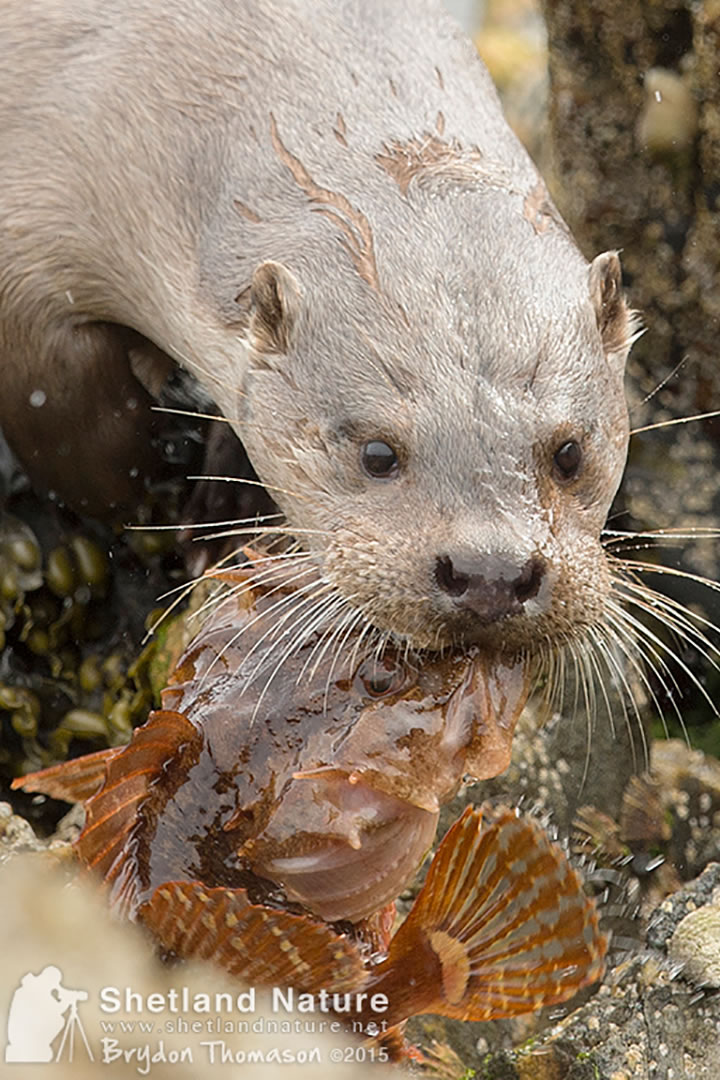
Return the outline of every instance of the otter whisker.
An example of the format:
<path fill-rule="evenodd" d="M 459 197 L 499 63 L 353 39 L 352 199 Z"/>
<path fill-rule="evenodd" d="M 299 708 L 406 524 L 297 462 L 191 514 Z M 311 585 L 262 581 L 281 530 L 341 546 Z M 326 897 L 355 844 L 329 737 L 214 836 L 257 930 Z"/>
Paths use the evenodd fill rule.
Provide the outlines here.
<path fill-rule="evenodd" d="M 347 632 L 338 644 L 325 682 L 325 705 L 327 709 L 327 697 L 331 679 L 345 644 L 359 622 L 366 621 L 362 631 L 358 634 L 349 659 L 348 668 L 351 673 L 355 670 L 358 655 L 365 635 L 378 633 L 377 628 L 367 618 L 362 608 L 357 608 L 356 616 L 350 621 Z"/>
<path fill-rule="evenodd" d="M 636 531 L 612 530 L 603 530 L 602 534 L 603 546 L 607 548 L 610 544 L 626 539 L 644 539 L 655 540 L 664 538 L 677 539 L 692 539 L 714 538 L 720 535 L 720 528 L 708 526 L 680 526 L 676 527 L 664 527 L 653 530 Z M 608 542 L 604 539 L 608 536 L 613 537 Z"/>
<path fill-rule="evenodd" d="M 442 629 L 440 625 L 437 625 L 435 631 L 435 638 L 433 647 L 433 651 L 438 651 L 440 647 L 442 640 Z"/>
<path fill-rule="evenodd" d="M 584 642 L 576 639 L 575 646 L 581 677 L 582 692 L 585 705 L 587 735 L 585 756 L 580 783 L 580 792 L 584 789 L 588 774 L 590 759 L 590 750 L 592 743 L 592 737 L 597 708 L 596 704 L 595 681 L 592 676 L 592 669 L 588 663 L 588 651 Z"/>
<path fill-rule="evenodd" d="M 307 613 L 303 614 L 302 618 L 306 620 L 300 633 L 293 638 L 283 654 L 278 659 L 259 696 L 251 718 L 251 726 L 254 722 L 263 700 L 276 676 L 282 668 L 287 659 L 300 649 L 304 643 L 322 621 L 326 620 L 337 610 L 341 610 L 345 603 L 344 599 L 335 594 L 330 596 L 320 598 L 317 602 L 317 607 L 315 613 L 311 607 L 308 620 Z M 283 638 L 288 634 L 292 634 L 293 630 L 301 624 L 299 617 L 272 646 L 267 655 L 251 675 L 246 686 L 252 681 L 258 671 L 262 669 L 272 656 Z"/>
<path fill-rule="evenodd" d="M 630 553 L 647 552 L 657 552 L 662 549 L 673 550 L 678 550 L 678 545 L 675 539 L 668 539 L 664 541 L 627 542 L 612 549 L 606 544 L 606 553 L 609 558 L 620 560 L 625 559 Z M 649 563 L 647 565 L 659 566 L 663 564 Z M 687 539 L 696 539 L 698 538 L 687 537 Z"/>
<path fill-rule="evenodd" d="M 246 578 L 239 582 L 230 583 L 220 573 L 221 567 L 235 556 L 242 555 L 242 549 L 234 549 L 193 581 L 192 585 L 205 581 L 216 581 L 218 585 L 226 586 L 221 596 L 241 595 L 258 584 L 271 580 L 276 576 L 282 580 L 281 575 L 285 573 L 285 564 L 289 559 L 294 562 L 294 568 L 302 562 L 314 565 L 311 554 L 302 550 L 267 556 L 261 561 L 264 568 L 261 574 L 254 569 L 260 562 L 251 563 L 247 562 L 240 563 L 235 566 L 226 567 L 225 573 L 246 571 Z M 191 615 L 198 615 L 204 610 L 204 605 Z M 220 594 L 215 594 L 205 603 L 211 603 Z"/>
<path fill-rule="evenodd" d="M 411 646 L 410 642 L 408 638 L 406 638 L 404 643 L 403 662 L 408 665 L 411 650 Z"/>
<path fill-rule="evenodd" d="M 562 667 L 562 683 L 559 696 L 560 702 L 560 711 L 564 713 L 566 706 L 566 689 L 568 685 L 568 677 L 569 660 L 567 648 L 563 648 L 561 655 Z M 572 650 L 570 650 L 570 659 L 572 656 Z"/>
<path fill-rule="evenodd" d="M 353 616 L 358 609 L 353 609 L 351 606 L 355 596 L 343 597 L 349 609 L 350 609 L 340 622 L 333 626 L 329 626 L 314 646 L 299 673 L 297 679 L 298 686 L 308 668 L 313 664 L 308 677 L 311 682 L 328 649 L 346 624 L 347 616 Z"/>
<path fill-rule="evenodd" d="M 653 656 L 657 662 L 667 674 L 680 696 L 681 692 L 673 673 L 667 662 L 661 654 L 667 654 L 687 676 L 705 698 L 715 715 L 720 715 L 712 699 L 697 677 L 679 656 L 638 619 L 625 609 L 617 606 L 616 613 L 619 619 L 615 626 L 620 632 L 620 622 L 624 623 L 639 652 L 647 663 L 649 655 Z M 684 730 L 685 726 L 678 706 L 655 665 L 649 664 L 651 668 L 659 679 Z M 662 710 L 658 707 L 659 715 L 662 716 Z M 653 694 L 653 699 L 657 704 L 657 700 Z"/>
<path fill-rule="evenodd" d="M 628 734 L 632 754 L 633 768 L 637 770 L 637 758 L 635 746 L 634 727 L 627 710 L 626 697 L 631 701 L 636 716 L 638 728 L 641 732 L 644 758 L 645 762 L 649 761 L 647 742 L 643 725 L 634 695 L 617 659 L 614 654 L 612 641 L 608 633 L 608 627 L 601 625 L 589 626 L 586 631 L 586 638 L 579 641 L 586 656 L 593 687 L 599 688 L 612 735 L 616 737 L 615 715 L 601 665 L 605 668 L 616 691 L 622 713 L 625 729 Z M 580 788 L 581 792 L 587 778 L 590 762 L 590 743 L 588 742 L 584 771 Z M 622 674 L 622 680 L 618 680 L 618 669 Z"/>
<path fill-rule="evenodd" d="M 685 354 L 675 365 L 665 377 L 639 402 L 634 405 L 630 410 L 630 414 L 636 411 L 654 398 L 686 364 L 689 358 L 688 354 Z"/>
<path fill-rule="evenodd" d="M 346 628 L 342 639 L 338 641 L 325 683 L 324 696 L 324 709 L 327 710 L 329 691 L 335 669 L 347 641 L 358 625 L 366 619 L 362 609 L 355 609 L 346 616 Z M 358 636 L 352 653 L 349 659 L 348 668 L 350 674 L 354 669 L 358 649 L 364 636 L 370 630 L 374 630 L 371 623 L 365 621 L 365 625 Z"/>
<path fill-rule="evenodd" d="M 231 420 L 220 414 L 209 414 L 167 406 L 155 405 L 151 405 L 151 411 L 189 417 L 196 419 L 202 419 L 230 424 Z"/>
<path fill-rule="evenodd" d="M 260 585 L 272 581 L 276 576 L 276 568 L 274 567 L 246 582 L 229 586 L 207 599 L 200 608 L 191 614 L 191 618 L 199 618 L 215 610 L 219 611 L 231 601 L 253 591 Z M 273 588 L 265 591 L 265 596 L 273 595 L 284 587 L 297 581 L 317 569 L 313 561 L 303 567 L 298 572 L 288 577 L 284 576 Z"/>
<path fill-rule="evenodd" d="M 574 689 L 575 687 L 573 706 L 571 711 L 572 715 L 576 715 L 578 711 L 582 687 L 581 672 L 577 652 L 578 648 L 578 644 L 577 640 L 573 638 L 568 644 L 574 672 Z"/>
<path fill-rule="evenodd" d="M 716 632 L 720 632 L 715 624 L 698 614 L 692 613 L 688 614 L 687 610 L 683 605 L 669 597 L 663 597 L 654 591 L 626 580 L 623 584 L 631 595 L 625 596 L 625 602 L 633 605 L 644 611 L 662 625 L 664 625 L 680 638 L 692 644 L 713 667 L 720 669 L 718 661 L 712 654 L 720 657 L 720 650 L 692 621 L 692 617 Z"/>
<path fill-rule="evenodd" d="M 622 559 L 617 561 L 622 568 L 639 573 L 654 573 L 686 579 L 702 585 L 714 591 L 720 592 L 720 583 L 716 582 L 701 575 L 671 567 L 631 560 Z"/>
<path fill-rule="evenodd" d="M 562 713 L 564 708 L 567 671 L 567 654 L 565 648 L 560 649 L 556 657 L 550 647 L 546 651 L 546 655 L 549 655 L 550 667 L 550 671 L 551 701 L 558 704 L 552 706 Z M 559 678 L 557 686 L 554 682 L 554 673 L 559 665 Z"/>
<path fill-rule="evenodd" d="M 674 598 L 661 594 L 636 580 L 634 575 L 637 568 L 634 563 L 624 562 L 623 567 L 633 567 L 614 581 L 615 587 L 626 591 L 625 602 L 633 605 L 644 611 L 661 625 L 665 626 L 680 639 L 692 644 L 713 667 L 720 669 L 716 656 L 720 658 L 720 650 L 700 628 L 698 624 L 720 634 L 720 628 L 710 620 L 698 613 L 693 612 Z"/>
<path fill-rule="evenodd" d="M 219 585 L 223 585 L 223 589 L 216 592 L 207 599 L 200 608 L 191 614 L 191 618 L 197 618 L 204 615 L 205 611 L 235 598 L 239 598 L 260 586 L 275 582 L 275 586 L 272 591 L 276 591 L 289 582 L 297 580 L 297 574 L 288 576 L 287 567 L 283 566 L 282 576 L 278 571 L 279 567 L 275 565 L 268 568 L 261 573 L 255 573 L 243 581 L 231 583 L 222 580 L 218 575 L 215 579 Z M 292 567 L 293 572 L 300 564 L 301 568 L 298 574 L 303 575 L 316 568 L 314 561 L 306 553 L 304 558 L 297 557 Z M 214 580 L 214 573 L 209 573 L 202 580 Z"/>
<path fill-rule="evenodd" d="M 257 525 L 261 522 L 277 518 L 282 519 L 284 515 L 279 512 L 274 514 L 260 515 L 239 519 L 230 519 L 225 521 L 167 524 L 163 525 L 151 524 L 127 524 L 123 527 L 128 531 L 144 531 L 148 532 L 163 531 L 187 531 L 220 527 L 227 527 L 237 525 Z M 268 527 L 269 531 L 273 533 L 280 530 L 283 526 L 276 528 Z"/>
<path fill-rule="evenodd" d="M 537 678 L 545 680 L 544 695 L 544 708 L 550 714 L 565 712 L 565 695 L 571 684 L 573 688 L 573 704 L 567 708 L 570 715 L 574 716 L 578 714 L 582 680 L 578 650 L 583 641 L 574 635 L 565 638 L 560 645 L 542 641 Z M 571 663 L 572 676 L 569 676 L 567 668 Z"/>
<path fill-rule="evenodd" d="M 601 650 L 600 643 L 600 636 L 593 634 L 594 627 L 590 626 L 586 632 L 587 636 L 584 650 L 587 656 L 592 675 L 593 686 L 600 688 L 601 696 L 604 702 L 605 709 L 613 739 L 616 735 L 614 717 L 607 688 L 602 675 L 598 654 Z"/>
<path fill-rule="evenodd" d="M 538 674 L 538 679 L 544 677 L 544 683 L 543 692 L 545 700 L 545 707 L 551 714 L 555 712 L 563 713 L 565 702 L 566 685 L 568 662 L 568 643 L 564 641 L 555 653 L 547 642 L 543 642 L 542 650 Z"/>
<path fill-rule="evenodd" d="M 314 590 L 303 597 L 293 594 L 289 599 L 298 601 L 276 620 L 255 644 L 243 659 L 243 665 L 247 664 L 257 650 L 260 643 L 269 639 L 272 643 L 264 656 L 248 676 L 246 681 L 248 686 L 252 682 L 261 668 L 268 665 L 278 647 L 302 625 L 301 633 L 306 635 L 313 632 L 310 628 L 310 621 L 315 615 L 321 603 L 330 602 L 345 603 L 326 582 L 316 580 L 312 583 Z M 301 624 L 300 619 L 306 620 Z"/>
<path fill-rule="evenodd" d="M 386 649 L 392 637 L 391 632 L 387 630 L 383 631 L 377 630 L 378 641 L 375 647 L 375 660 L 378 664 L 382 659 Z M 406 640 L 406 650 L 408 644 Z"/>
<path fill-rule="evenodd" d="M 282 597 L 267 609 L 260 612 L 236 632 L 211 663 L 203 677 L 203 681 L 207 678 L 215 664 L 222 657 L 224 649 L 228 649 L 237 643 L 243 635 L 261 620 L 270 617 L 282 608 L 290 605 L 290 611 L 285 613 L 278 621 L 272 622 L 269 628 L 255 644 L 243 659 L 243 664 L 247 663 L 260 644 L 270 636 L 279 632 L 287 619 L 292 617 L 298 609 L 314 602 L 318 594 L 318 582 L 314 578 L 312 581 L 289 594 Z M 219 627 L 208 631 L 207 636 L 217 633 L 224 633 L 227 627 Z M 251 682 L 255 672 L 246 681 L 247 686 Z M 312 589 L 316 590 L 314 594 L 307 595 Z"/>
<path fill-rule="evenodd" d="M 327 604 L 325 610 L 320 611 L 312 622 L 308 620 L 306 624 L 299 628 L 294 641 L 291 642 L 287 655 L 292 656 L 294 651 L 299 651 L 323 625 L 331 618 L 330 625 L 323 629 L 312 651 L 311 656 L 323 642 L 331 641 L 333 634 L 346 625 L 347 621 L 352 615 L 352 609 L 344 612 L 345 607 L 349 607 L 348 599 L 336 593 L 332 598 L 332 603 Z M 307 661 L 296 681 L 296 686 L 300 680 L 300 676 L 307 666 Z M 318 661 L 312 670 L 316 670 Z M 336 621 L 340 614 L 340 622 Z"/>
<path fill-rule="evenodd" d="M 656 422 L 652 424 L 633 429 L 628 433 L 632 436 L 645 432 L 706 419 L 715 418 L 720 416 L 720 410 L 717 410 L 685 417 Z"/>
<path fill-rule="evenodd" d="M 608 601 L 608 625 L 618 637 L 618 643 L 628 661 L 632 663 L 635 671 L 643 684 L 659 716 L 663 715 L 662 707 L 647 677 L 646 667 L 654 674 L 675 711 L 679 715 L 679 708 L 673 694 L 681 695 L 681 691 L 673 670 L 664 656 L 660 654 L 651 641 L 640 635 L 640 631 L 645 629 L 642 623 L 637 620 L 623 607 Z M 667 650 L 672 658 L 672 652 Z"/>
<path fill-rule="evenodd" d="M 302 561 L 314 564 L 315 560 L 312 553 L 302 548 L 295 547 L 291 549 L 273 554 L 265 554 L 261 557 L 256 557 L 254 552 L 251 559 L 246 558 L 235 565 L 226 569 L 225 573 L 239 572 L 245 574 L 247 582 L 251 587 L 275 576 L 280 580 L 287 569 L 287 563 L 292 562 L 296 565 Z M 226 581 L 226 577 L 221 577 L 218 572 L 218 566 L 213 566 L 204 572 L 200 579 L 209 578 L 218 573 L 218 580 Z M 237 548 L 233 554 L 241 556 L 245 553 L 243 548 Z"/>
<path fill-rule="evenodd" d="M 283 631 L 288 621 L 297 616 L 306 617 L 316 603 L 330 592 L 330 587 L 325 583 L 314 578 L 311 582 L 276 601 L 270 608 L 263 611 L 241 629 L 242 634 L 260 619 L 275 616 L 282 607 L 288 608 L 280 618 L 274 620 L 266 631 L 262 634 L 242 660 L 243 666 L 247 665 L 255 653 L 266 640 L 275 639 L 267 654 L 245 680 L 247 685 L 251 684 L 258 671 L 268 660 L 277 646 L 297 624 L 297 620 L 288 628 Z M 239 639 L 240 634 L 233 640 L 233 644 Z"/>
<path fill-rule="evenodd" d="M 186 477 L 190 481 L 211 481 L 229 483 L 236 483 L 259 487 L 267 491 L 275 491 L 296 498 L 303 499 L 304 501 L 313 502 L 308 496 L 296 491 L 293 491 L 264 483 L 255 479 L 226 476 L 210 475 L 196 475 Z"/>
<path fill-rule="evenodd" d="M 589 768 L 593 729 L 596 713 L 595 681 L 592 676 L 592 670 L 588 664 L 588 651 L 584 642 L 576 638 L 573 642 L 572 648 L 576 663 L 576 671 L 579 671 L 582 693 L 585 704 L 586 730 L 587 730 L 586 747 L 582 774 L 580 780 L 579 790 L 583 791 L 587 778 Z"/>
<path fill-rule="evenodd" d="M 652 687 L 647 684 L 642 669 L 637 672 L 637 661 L 629 655 L 628 644 L 621 639 L 611 620 L 608 626 L 599 625 L 588 629 L 589 633 L 604 662 L 609 675 L 618 688 L 618 695 L 624 718 L 625 728 L 629 735 L 633 758 L 633 769 L 638 768 L 633 733 L 634 727 L 625 702 L 629 702 L 642 740 L 643 756 L 646 766 L 649 761 L 649 748 L 641 713 L 632 688 L 622 665 L 615 652 L 615 647 L 620 649 L 627 662 L 633 664 L 638 676 L 654 698 Z M 610 630 L 615 631 L 615 637 L 611 636 Z"/>
<path fill-rule="evenodd" d="M 308 535 L 331 536 L 332 532 L 328 530 L 308 528 L 295 528 L 288 526 L 277 526 L 271 525 L 260 532 L 259 539 L 269 536 L 301 536 Z M 234 526 L 224 531 L 210 533 L 193 539 L 200 541 L 215 540 L 228 537 L 255 535 L 259 532 L 258 528 L 248 527 L 236 528 Z M 215 528 L 214 524 L 209 527 Z"/>
<path fill-rule="evenodd" d="M 680 535 L 676 537 L 660 537 L 650 540 L 618 540 L 613 543 L 614 547 L 608 542 L 604 545 L 607 556 L 612 559 L 620 562 L 625 561 L 631 561 L 627 556 L 639 552 L 658 552 L 663 549 L 668 550 L 679 550 L 678 539 L 685 539 L 691 541 L 717 539 L 717 536 L 693 536 L 688 534 L 684 537 Z M 661 563 L 647 562 L 640 565 L 657 567 L 661 569 L 665 566 Z"/>
<path fill-rule="evenodd" d="M 626 699 L 628 695 L 636 712 L 637 719 L 640 723 L 640 717 L 633 693 L 628 694 L 629 687 L 626 681 L 624 685 L 619 682 L 616 670 L 612 665 L 612 661 L 616 659 L 613 652 L 613 642 L 609 632 L 609 627 L 600 625 L 587 628 L 587 632 L 589 645 L 592 652 L 594 669 L 600 684 L 608 718 L 613 736 L 615 732 L 615 722 L 609 694 L 602 676 L 601 661 L 610 677 L 611 682 L 616 689 L 626 728 L 630 737 L 630 741 L 634 751 L 633 728 L 627 708 Z"/>
<path fill-rule="evenodd" d="M 638 638 L 635 628 L 629 628 L 625 623 L 625 612 L 619 610 L 614 613 L 606 612 L 606 623 L 603 629 L 606 635 L 608 655 L 611 660 L 613 670 L 621 680 L 626 697 L 632 704 L 637 720 L 641 721 L 640 705 L 637 700 L 635 689 L 628 679 L 627 664 L 634 674 L 658 715 L 662 715 L 662 707 L 653 684 L 650 680 L 650 673 L 654 676 L 668 699 L 674 701 L 673 690 L 677 688 L 676 678 L 664 658 L 654 648 L 651 643 Z"/>
<path fill-rule="evenodd" d="M 203 571 L 201 574 L 167 590 L 156 597 L 156 601 L 159 602 L 172 596 L 176 596 L 173 607 L 198 585 L 205 580 L 207 571 Z M 221 558 L 212 568 L 214 570 L 218 569 L 225 563 L 229 562 L 237 553 L 237 551 L 229 553 Z M 165 618 L 165 613 L 162 614 L 161 619 Z M 179 597 L 175 594 L 181 594 Z"/>
<path fill-rule="evenodd" d="M 542 692 L 541 708 L 545 717 L 550 716 L 557 711 L 557 702 L 560 696 L 564 696 L 564 687 L 560 687 L 560 680 L 564 678 L 565 658 L 565 644 L 561 645 L 554 651 L 549 647 L 547 642 L 543 640 L 539 643 L 538 664 L 532 689 L 532 693 Z"/>
<path fill-rule="evenodd" d="M 176 593 L 178 594 L 171 604 L 161 613 L 148 629 L 142 639 L 142 645 L 146 643 L 169 616 L 183 601 L 196 586 L 207 577 L 207 571 L 197 577 L 160 595 L 157 600 L 162 600 Z M 217 561 L 212 567 L 210 572 L 217 570 L 236 556 L 239 553 L 235 550 L 228 553 Z"/>
<path fill-rule="evenodd" d="M 346 617 L 346 631 L 343 640 L 338 646 L 326 679 L 323 697 L 324 711 L 327 711 L 332 676 L 346 640 L 350 635 L 356 631 L 358 624 L 362 622 L 364 615 L 360 609 L 356 609 Z M 347 664 L 349 673 L 354 672 L 357 659 L 357 650 L 364 636 L 369 632 L 374 632 L 375 628 L 370 623 L 366 622 L 356 639 L 355 646 Z M 352 728 L 348 727 L 343 737 L 337 744 L 338 748 L 351 732 Z"/>

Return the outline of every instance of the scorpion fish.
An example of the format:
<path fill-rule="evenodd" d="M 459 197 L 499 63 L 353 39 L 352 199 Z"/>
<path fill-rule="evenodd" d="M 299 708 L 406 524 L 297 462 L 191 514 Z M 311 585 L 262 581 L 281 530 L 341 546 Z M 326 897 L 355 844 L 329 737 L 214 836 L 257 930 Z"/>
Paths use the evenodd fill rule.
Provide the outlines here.
<path fill-rule="evenodd" d="M 528 695 L 526 665 L 501 662 L 472 651 L 418 659 L 386 648 L 380 659 L 345 648 L 351 662 L 340 671 L 313 639 L 268 669 L 278 644 L 268 626 L 279 597 L 293 585 L 256 572 L 264 560 L 250 551 L 247 566 L 220 574 L 228 588 L 181 657 L 162 693 L 162 704 L 124 747 L 102 750 L 15 780 L 14 786 L 86 805 L 86 823 L 74 845 L 80 862 L 102 879 L 115 911 L 147 927 L 166 956 L 207 958 L 250 985 L 288 985 L 308 994 L 367 991 L 388 997 L 387 1023 L 398 1026 L 412 1015 L 429 1012 L 462 1019 L 497 1019 L 562 1002 L 602 976 L 607 942 L 579 876 L 537 822 L 506 808 L 467 808 L 441 841 L 409 914 L 394 934 L 395 900 L 413 878 L 434 841 L 440 807 L 454 795 L 464 778 L 491 778 L 507 767 L 515 723 Z"/>

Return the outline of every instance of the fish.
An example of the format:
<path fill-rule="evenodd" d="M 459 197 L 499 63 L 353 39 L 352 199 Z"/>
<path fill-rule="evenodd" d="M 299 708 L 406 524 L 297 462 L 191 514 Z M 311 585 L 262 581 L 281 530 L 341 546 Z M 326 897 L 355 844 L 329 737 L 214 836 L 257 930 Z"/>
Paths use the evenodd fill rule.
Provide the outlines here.
<path fill-rule="evenodd" d="M 508 765 L 514 727 L 528 694 L 529 677 L 525 662 L 494 659 L 474 650 L 429 657 L 413 657 L 387 647 L 382 657 L 363 657 L 349 640 L 345 666 L 321 654 L 312 638 L 278 664 L 273 612 L 293 584 L 266 572 L 264 556 L 248 548 L 246 566 L 215 574 L 227 588 L 169 676 L 160 704 L 125 747 L 103 750 L 17 779 L 13 786 L 85 804 L 86 822 L 74 846 L 81 864 L 100 879 L 117 914 L 145 925 L 165 956 L 209 959 L 250 985 L 289 985 L 304 993 L 351 993 L 388 998 L 386 1021 L 395 1028 L 420 1011 L 473 1020 L 510 1016 L 564 1001 L 602 976 L 607 948 L 595 905 L 562 851 L 535 820 L 506 808 L 468 808 L 440 842 L 423 885 L 405 921 L 393 932 L 396 899 L 413 878 L 433 843 L 440 809 L 468 776 L 481 780 L 498 774 Z"/>

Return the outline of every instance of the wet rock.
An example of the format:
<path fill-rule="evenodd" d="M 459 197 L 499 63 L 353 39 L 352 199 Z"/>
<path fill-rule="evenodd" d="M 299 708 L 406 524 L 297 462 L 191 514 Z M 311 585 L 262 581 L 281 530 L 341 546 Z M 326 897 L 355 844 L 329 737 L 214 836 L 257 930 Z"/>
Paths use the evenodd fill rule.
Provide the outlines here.
<path fill-rule="evenodd" d="M 162 965 L 137 926 L 111 918 L 102 895 L 86 881 L 71 883 L 50 855 L 18 855 L 0 867 L 0 1013 L 4 1026 L 15 993 L 24 978 L 40 975 L 49 965 L 59 970 L 63 988 L 81 993 L 77 1011 L 93 1057 L 91 1061 L 80 1034 L 76 1030 L 72 1061 L 67 1044 L 59 1061 L 53 1061 L 47 1073 L 58 1080 L 93 1080 L 109 1065 L 108 1074 L 126 1080 L 148 1073 L 156 1080 L 194 1080 L 216 1073 L 231 1080 L 261 1080 L 286 1073 L 312 1080 L 339 1077 L 345 1080 L 396 1075 L 377 1063 L 348 1060 L 356 1043 L 344 1030 L 334 1036 L 301 1028 L 300 1033 L 280 1034 L 265 1031 L 266 1021 L 279 1018 L 259 991 L 253 1012 L 245 1013 L 228 1008 L 224 997 L 219 1012 L 179 1008 L 183 986 L 193 1003 L 195 995 L 208 995 L 214 1006 L 216 992 L 235 1000 L 244 987 L 201 963 Z M 159 1011 L 138 1007 L 126 1013 L 122 998 L 120 1012 L 110 1012 L 102 1007 L 101 990 L 129 987 L 144 1004 L 152 993 L 167 1001 L 172 989 L 178 993 L 177 1005 Z M 251 1058 L 269 1053 L 275 1046 L 298 1056 L 295 1063 L 283 1066 Z M 12 1063 L 13 1080 L 36 1080 L 44 1069 L 37 1064 Z M 210 1064 L 208 1043 L 215 1041 L 218 1056 L 220 1042 L 238 1059 Z M 145 1031 L 109 1030 L 107 1025 L 122 1020 L 143 1021 Z M 146 1066 L 140 1056 L 148 1047 L 151 1054 L 165 1055 Z M 300 1055 L 315 1048 L 320 1056 L 302 1065 Z M 287 1019 L 304 1024 L 308 1017 L 290 1013 Z M 217 1014 L 230 1026 L 216 1029 Z M 238 1021 L 248 1022 L 249 1031 L 238 1030 Z M 51 1048 L 57 1053 L 61 1038 L 59 1033 Z M 178 1056 L 186 1048 L 190 1056 Z"/>
<path fill-rule="evenodd" d="M 47 846 L 36 835 L 30 823 L 24 818 L 13 813 L 12 806 L 8 803 L 2 802 L 0 806 L 0 864 L 22 852 L 42 851 Z"/>
<path fill-rule="evenodd" d="M 668 952 L 671 960 L 680 966 L 684 978 L 702 987 L 720 987 L 720 905 L 717 901 L 687 914 L 676 929 L 669 943 Z"/>

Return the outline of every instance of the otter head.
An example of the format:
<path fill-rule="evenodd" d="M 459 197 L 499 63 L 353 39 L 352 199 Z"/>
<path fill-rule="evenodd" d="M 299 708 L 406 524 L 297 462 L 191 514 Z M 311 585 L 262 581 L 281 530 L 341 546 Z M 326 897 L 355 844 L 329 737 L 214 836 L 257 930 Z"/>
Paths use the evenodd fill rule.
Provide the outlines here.
<path fill-rule="evenodd" d="M 520 212 L 492 216 L 501 196 L 491 192 L 481 220 L 494 222 L 473 242 L 470 225 L 457 220 L 455 237 L 428 232 L 423 246 L 400 229 L 384 248 L 376 230 L 377 279 L 371 282 L 330 252 L 320 264 L 266 262 L 257 268 L 252 282 L 248 364 L 241 405 L 240 432 L 260 478 L 268 485 L 302 544 L 319 565 L 324 588 L 308 597 L 306 626 L 363 630 L 373 644 L 391 639 L 421 650 L 472 644 L 505 655 L 517 655 L 573 638 L 601 619 L 611 584 L 600 534 L 624 469 L 629 426 L 622 383 L 633 320 L 622 297 L 618 254 L 602 253 L 588 267 L 562 226 L 535 231 Z"/>

